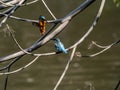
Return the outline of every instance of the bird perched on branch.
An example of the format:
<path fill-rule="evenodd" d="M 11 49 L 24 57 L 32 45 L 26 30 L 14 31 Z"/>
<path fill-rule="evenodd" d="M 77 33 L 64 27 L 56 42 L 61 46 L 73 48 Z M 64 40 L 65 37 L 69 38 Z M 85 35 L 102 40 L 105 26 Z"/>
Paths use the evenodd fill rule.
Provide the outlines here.
<path fill-rule="evenodd" d="M 62 42 L 61 42 L 59 38 L 55 38 L 53 39 L 55 42 L 55 47 L 57 51 L 62 52 L 66 54 L 67 52 L 67 51 L 64 46 Z"/>
<path fill-rule="evenodd" d="M 37 25 L 35 26 L 39 27 L 41 34 L 44 35 L 46 31 L 46 24 L 47 22 L 45 16 L 41 15 L 39 18 L 39 22 L 37 23 L 33 23 L 33 25 Z"/>

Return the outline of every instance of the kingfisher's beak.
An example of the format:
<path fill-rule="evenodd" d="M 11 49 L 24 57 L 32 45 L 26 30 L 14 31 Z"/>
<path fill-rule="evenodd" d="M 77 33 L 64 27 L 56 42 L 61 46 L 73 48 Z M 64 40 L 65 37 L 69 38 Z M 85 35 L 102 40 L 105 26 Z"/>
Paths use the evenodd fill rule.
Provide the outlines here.
<path fill-rule="evenodd" d="M 44 21 L 47 21 L 45 18 Z"/>

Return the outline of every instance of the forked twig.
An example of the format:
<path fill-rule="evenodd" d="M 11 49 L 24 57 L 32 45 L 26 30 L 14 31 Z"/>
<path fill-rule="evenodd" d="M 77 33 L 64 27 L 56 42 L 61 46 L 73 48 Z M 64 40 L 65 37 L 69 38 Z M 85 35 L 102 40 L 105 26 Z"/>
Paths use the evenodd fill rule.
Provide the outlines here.
<path fill-rule="evenodd" d="M 120 43 L 120 39 L 107 46 L 104 46 L 106 47 L 102 50 L 96 53 L 95 54 L 82 56 L 83 57 L 94 57 L 106 51 L 115 45 Z"/>
<path fill-rule="evenodd" d="M 2 25 L 3 24 L 6 22 L 10 15 L 14 13 L 19 6 L 23 3 L 24 3 L 25 0 L 21 0 L 19 3 L 12 7 L 10 12 L 9 12 L 7 16 L 5 16 L 5 17 L 0 23 L 0 28 Z"/>
<path fill-rule="evenodd" d="M 98 47 L 99 48 L 107 48 L 109 46 L 104 46 L 100 45 L 93 41 L 92 40 L 92 44 Z"/>

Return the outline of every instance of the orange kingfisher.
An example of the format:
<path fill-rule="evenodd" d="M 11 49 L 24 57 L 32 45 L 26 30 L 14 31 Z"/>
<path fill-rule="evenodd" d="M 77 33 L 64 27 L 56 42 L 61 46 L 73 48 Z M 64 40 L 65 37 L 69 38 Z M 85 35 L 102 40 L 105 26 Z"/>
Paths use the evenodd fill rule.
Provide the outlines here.
<path fill-rule="evenodd" d="M 39 19 L 39 26 L 41 34 L 44 35 L 46 31 L 46 21 L 45 16 L 40 16 Z"/>
<path fill-rule="evenodd" d="M 40 14 L 39 21 L 38 23 L 34 23 L 32 24 L 38 26 L 42 35 L 44 35 L 46 31 L 46 24 L 47 22 L 45 16 L 41 15 Z"/>

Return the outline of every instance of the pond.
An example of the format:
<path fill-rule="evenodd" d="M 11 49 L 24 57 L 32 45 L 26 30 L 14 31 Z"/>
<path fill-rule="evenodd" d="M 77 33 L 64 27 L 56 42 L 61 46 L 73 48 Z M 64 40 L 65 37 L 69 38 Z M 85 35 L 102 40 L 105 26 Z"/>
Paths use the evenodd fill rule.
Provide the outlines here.
<path fill-rule="evenodd" d="M 115 87 L 117 83 L 120 79 L 120 48 L 119 44 L 118 44 L 107 51 L 95 57 L 89 58 L 83 58 L 76 56 L 74 58 L 70 65 L 70 66 L 63 80 L 57 90 L 114 90 Z M 34 63 L 26 69 L 17 73 L 10 75 L 9 77 L 7 90 L 53 90 L 54 87 L 62 73 L 70 57 L 71 52 L 68 52 L 68 54 L 61 54 L 49 56 L 41 57 Z M 83 55 L 88 55 L 93 54 L 101 50 L 97 47 L 93 46 L 90 50 L 88 48 L 91 42 L 94 41 L 101 45 L 108 45 L 119 39 L 120 35 L 120 7 L 116 7 L 115 4 L 113 4 L 112 0 L 107 0 L 106 3 L 105 7 L 99 22 L 98 23 L 91 34 L 85 39 L 85 41 L 78 46 L 76 51 L 81 53 Z M 100 5 L 100 0 L 98 1 L 97 1 L 80 14 L 76 16 L 64 30 L 62 33 L 57 36 L 58 37 L 59 37 L 64 44 L 66 48 L 72 45 L 84 35 L 91 25 L 96 15 Z M 9 24 L 11 28 L 15 31 L 15 36 L 22 48 L 26 48 L 30 46 L 41 36 L 38 28 L 34 26 L 30 23 L 28 23 L 11 19 L 9 19 L 7 23 Z M 22 7 L 17 10 L 14 15 L 17 16 L 21 17 L 34 19 L 38 19 L 39 15 L 45 15 L 46 19 L 50 20 L 53 19 L 44 6 L 41 1 L 38 2 L 32 5 Z M 46 1 L 46 2 L 54 14 L 57 18 L 61 18 L 68 14 L 71 11 L 81 4 L 81 3 L 86 0 L 75 1 L 71 1 L 69 0 L 69 2 L 62 0 L 53 0 L 49 1 Z M 2 31 L 4 27 L 4 25 L 1 29 L 0 36 L 0 57 L 8 55 L 15 52 L 19 51 L 19 50 L 10 36 L 6 36 Z M 21 67 L 25 65 L 32 60 L 33 60 L 33 56 L 29 55 L 25 56 L 16 63 L 11 69 L 11 71 Z M 44 46 L 33 52 L 35 53 L 39 53 L 55 51 L 54 46 L 54 42 L 51 41 Z M 3 90 L 3 86 L 5 77 L 5 75 L 1 76 L 0 77 L 0 90 Z M 2 66 L 7 64 L 8 62 L 0 64 L 1 68 Z M 47 25 L 47 30 L 50 26 L 51 25 Z M 91 87 L 91 89 L 88 88 Z"/>

